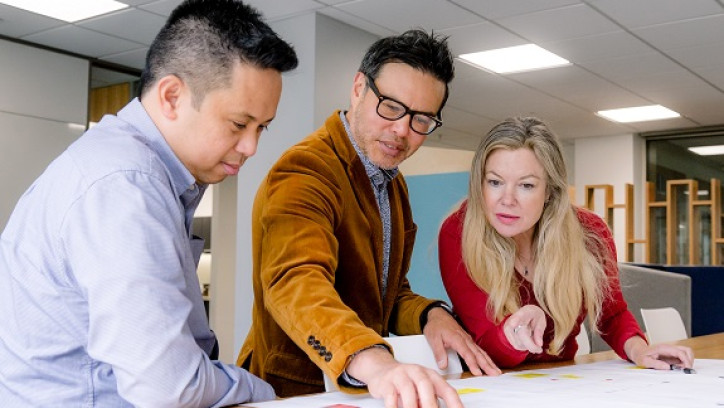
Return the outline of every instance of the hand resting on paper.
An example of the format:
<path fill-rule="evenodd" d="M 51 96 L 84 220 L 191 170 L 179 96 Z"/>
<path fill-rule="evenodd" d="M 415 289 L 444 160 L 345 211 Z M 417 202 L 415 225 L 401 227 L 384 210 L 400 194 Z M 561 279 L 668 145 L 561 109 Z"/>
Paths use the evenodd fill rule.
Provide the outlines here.
<path fill-rule="evenodd" d="M 487 353 L 480 348 L 469 335 L 448 312 L 441 308 L 433 308 L 428 312 L 427 323 L 424 328 L 423 332 L 433 352 L 439 368 L 443 371 L 448 365 L 446 348 L 452 349 L 463 358 L 469 370 L 473 375 L 478 376 L 485 374 L 490 375 L 500 375 L 501 371 L 494 363 Z"/>
<path fill-rule="evenodd" d="M 462 403 L 455 389 L 439 374 L 435 371 L 416 364 L 404 364 L 395 360 L 387 350 L 380 348 L 371 348 L 361 352 L 354 357 L 347 368 L 347 372 L 355 378 L 367 384 L 369 392 L 372 396 L 383 400 L 386 408 L 437 408 L 442 405 L 451 408 L 463 408 Z"/>
<path fill-rule="evenodd" d="M 683 368 L 693 368 L 694 356 L 692 349 L 688 347 L 666 344 L 648 345 L 641 337 L 635 336 L 628 339 L 623 347 L 630 360 L 640 367 L 651 368 L 662 370 L 670 370 L 673 363 Z"/>

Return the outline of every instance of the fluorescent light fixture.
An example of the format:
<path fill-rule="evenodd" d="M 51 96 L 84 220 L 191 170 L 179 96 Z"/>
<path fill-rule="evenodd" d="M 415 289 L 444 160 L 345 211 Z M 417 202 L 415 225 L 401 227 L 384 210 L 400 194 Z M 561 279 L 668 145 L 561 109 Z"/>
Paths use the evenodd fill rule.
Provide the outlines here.
<path fill-rule="evenodd" d="M 0 0 L 0 3 L 50 17 L 68 22 L 74 22 L 129 7 L 127 5 L 114 0 Z"/>
<path fill-rule="evenodd" d="M 496 73 L 510 73 L 527 71 L 569 65 L 569 61 L 554 54 L 534 44 L 524 45 L 479 52 L 475 53 L 463 54 L 459 56 L 462 60 L 471 64 Z"/>
<path fill-rule="evenodd" d="M 680 117 L 680 114 L 660 105 L 651 105 L 649 106 L 645 106 L 625 108 L 608 110 L 598 111 L 597 114 L 609 120 L 623 123 L 638 122 L 665 119 Z"/>
<path fill-rule="evenodd" d="M 708 146 L 689 147 L 688 150 L 696 154 L 704 156 L 720 155 L 724 155 L 724 145 L 712 145 Z"/>

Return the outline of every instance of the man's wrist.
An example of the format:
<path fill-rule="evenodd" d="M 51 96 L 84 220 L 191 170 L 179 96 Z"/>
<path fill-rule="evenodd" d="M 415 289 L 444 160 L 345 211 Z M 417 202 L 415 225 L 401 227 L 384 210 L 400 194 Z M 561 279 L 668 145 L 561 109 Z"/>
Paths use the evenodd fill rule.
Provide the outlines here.
<path fill-rule="evenodd" d="M 423 311 L 420 316 L 420 328 L 422 332 L 428 320 L 428 315 L 431 310 L 435 308 L 441 308 L 449 314 L 455 319 L 457 320 L 455 315 L 452 309 L 446 302 L 442 301 L 435 301 L 428 305 Z"/>

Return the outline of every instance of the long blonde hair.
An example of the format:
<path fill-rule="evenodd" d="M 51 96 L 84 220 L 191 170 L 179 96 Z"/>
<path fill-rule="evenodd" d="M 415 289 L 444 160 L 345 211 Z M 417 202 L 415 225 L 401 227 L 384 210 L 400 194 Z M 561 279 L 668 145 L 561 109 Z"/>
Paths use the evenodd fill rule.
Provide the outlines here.
<path fill-rule="evenodd" d="M 516 246 L 512 238 L 503 237 L 491 226 L 485 215 L 485 202 L 483 198 L 483 187 L 486 159 L 497 149 L 531 149 L 543 167 L 547 176 L 547 200 L 541 217 L 535 227 L 533 239 L 533 254 L 537 268 L 533 280 L 534 295 L 544 312 L 552 318 L 555 327 L 554 336 L 547 351 L 551 354 L 559 355 L 566 339 L 574 327 L 583 307 L 587 310 L 589 320 L 594 331 L 608 287 L 604 268 L 612 261 L 610 252 L 597 236 L 581 226 L 574 207 L 570 204 L 567 192 L 567 174 L 560 145 L 555 135 L 538 118 L 509 118 L 494 127 L 482 140 L 475 154 L 471 170 L 467 208 L 463 226 L 462 245 L 463 259 L 472 280 L 489 295 L 487 313 L 497 323 L 520 308 L 521 301 L 514 269 Z"/>

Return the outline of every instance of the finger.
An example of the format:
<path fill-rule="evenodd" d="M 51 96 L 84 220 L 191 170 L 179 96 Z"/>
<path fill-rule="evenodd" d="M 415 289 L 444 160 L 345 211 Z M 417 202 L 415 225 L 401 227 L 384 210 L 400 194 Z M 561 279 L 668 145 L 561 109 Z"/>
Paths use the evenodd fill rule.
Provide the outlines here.
<path fill-rule="evenodd" d="M 540 345 L 536 344 L 535 340 L 533 339 L 533 335 L 530 329 L 525 329 L 518 332 L 518 337 L 521 345 L 528 351 L 534 353 L 539 353 L 543 351 Z"/>
<path fill-rule="evenodd" d="M 667 362 L 653 357 L 649 355 L 645 355 L 645 356 L 641 364 L 647 368 L 651 368 L 659 370 L 670 370 L 670 364 Z"/>
<path fill-rule="evenodd" d="M 457 344 L 451 344 L 451 348 L 463 359 L 468 367 L 468 369 L 473 375 L 478 376 L 482 375 L 482 372 L 478 362 L 479 358 L 479 354 L 483 352 L 479 347 L 469 336 L 465 336 L 462 340 L 459 347 Z"/>
<path fill-rule="evenodd" d="M 477 355 L 477 359 L 478 365 L 485 373 L 485 374 L 495 376 L 500 375 L 502 372 L 499 367 L 495 364 L 487 353 L 480 349 L 480 351 Z"/>
<path fill-rule="evenodd" d="M 436 338 L 431 341 L 428 338 L 428 341 L 433 352 L 434 357 L 437 364 L 440 369 L 443 370 L 447 368 L 448 364 L 447 352 L 443 343 L 441 339 Z"/>
<path fill-rule="evenodd" d="M 416 379 L 415 383 L 417 395 L 417 399 L 419 400 L 419 406 L 422 408 L 438 408 L 437 400 L 437 396 L 433 385 L 429 378 L 425 377 L 421 377 L 423 378 Z"/>
<path fill-rule="evenodd" d="M 448 383 L 441 377 L 438 374 L 437 378 L 433 379 L 432 383 L 434 387 L 435 394 L 441 398 L 444 404 L 447 408 L 463 408 L 463 405 L 457 392 L 457 390 Z M 437 400 L 434 402 L 437 404 Z M 435 408 L 437 405 L 433 405 Z"/>
<path fill-rule="evenodd" d="M 388 393 L 385 393 L 383 397 L 385 408 L 397 408 L 398 406 L 398 399 L 399 397 L 397 393 L 394 388 L 393 386 Z"/>
<path fill-rule="evenodd" d="M 687 368 L 693 368 L 693 351 L 687 347 L 677 346 L 666 346 L 660 353 L 669 356 L 674 357 L 680 361 L 680 365 Z"/>
<path fill-rule="evenodd" d="M 401 403 L 400 406 L 404 408 L 418 408 L 418 396 L 416 388 L 417 386 L 412 378 L 406 376 L 395 383 L 395 387 L 397 390 L 398 397 Z"/>
<path fill-rule="evenodd" d="M 545 318 L 539 320 L 534 324 L 533 335 L 533 339 L 535 344 L 542 350 L 543 342 L 543 337 L 545 330 L 546 326 L 546 322 Z"/>

